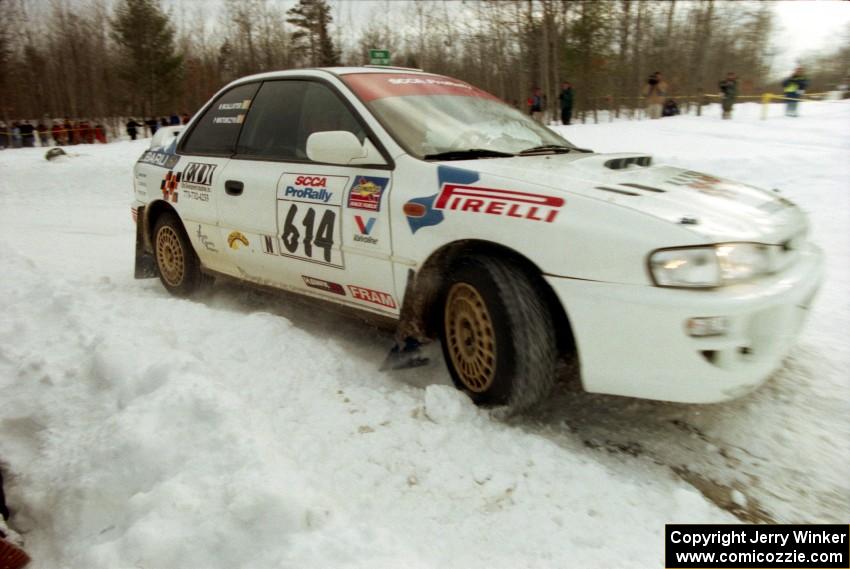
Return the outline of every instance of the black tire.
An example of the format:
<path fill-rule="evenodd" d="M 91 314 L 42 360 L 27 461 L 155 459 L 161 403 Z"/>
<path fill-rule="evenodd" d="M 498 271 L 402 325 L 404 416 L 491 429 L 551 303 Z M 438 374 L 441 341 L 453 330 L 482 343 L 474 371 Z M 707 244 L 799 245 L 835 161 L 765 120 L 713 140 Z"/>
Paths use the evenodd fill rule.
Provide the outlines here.
<path fill-rule="evenodd" d="M 527 409 L 549 393 L 556 379 L 557 343 L 552 316 L 533 279 L 521 269 L 507 261 L 491 257 L 464 257 L 453 266 L 444 288 L 440 303 L 441 323 L 440 328 L 443 353 L 455 386 L 469 395 L 476 404 L 484 406 L 508 406 L 513 412 Z"/>
<path fill-rule="evenodd" d="M 198 291 L 204 282 L 204 277 L 200 270 L 200 262 L 192 246 L 181 221 L 175 213 L 165 212 L 158 218 L 154 228 L 152 241 L 156 263 L 160 279 L 163 285 L 171 294 L 181 297 L 187 297 Z"/>

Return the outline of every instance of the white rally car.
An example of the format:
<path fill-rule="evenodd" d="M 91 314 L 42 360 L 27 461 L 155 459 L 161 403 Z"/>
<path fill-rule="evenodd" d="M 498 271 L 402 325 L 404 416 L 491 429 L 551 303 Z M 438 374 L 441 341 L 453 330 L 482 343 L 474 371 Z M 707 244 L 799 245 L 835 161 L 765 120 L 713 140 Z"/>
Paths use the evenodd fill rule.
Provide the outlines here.
<path fill-rule="evenodd" d="M 195 116 L 184 132 L 147 151 L 134 167 L 137 277 L 159 275 L 166 289 L 179 296 L 193 294 L 211 276 L 225 276 L 308 295 L 393 321 L 401 355 L 430 339 L 439 339 L 453 381 L 479 404 L 524 407 L 543 396 L 554 382 L 558 358 L 573 358 L 586 391 L 683 402 L 714 402 L 739 396 L 758 386 L 778 367 L 793 342 L 822 277 L 822 253 L 807 240 L 807 220 L 799 208 L 776 193 L 689 170 L 652 164 L 649 155 L 599 154 L 579 148 L 485 92 L 459 80 L 408 69 L 363 67 L 284 71 L 245 77 L 226 86 Z"/>

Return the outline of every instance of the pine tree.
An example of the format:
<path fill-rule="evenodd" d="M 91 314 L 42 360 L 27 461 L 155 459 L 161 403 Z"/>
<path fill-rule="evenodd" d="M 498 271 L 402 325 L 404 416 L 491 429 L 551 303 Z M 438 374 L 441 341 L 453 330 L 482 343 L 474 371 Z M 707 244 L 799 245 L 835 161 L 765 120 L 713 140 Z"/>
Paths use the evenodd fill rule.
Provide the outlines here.
<path fill-rule="evenodd" d="M 298 0 L 300 1 L 287 12 L 287 22 L 299 28 L 292 34 L 293 46 L 293 51 L 302 56 L 308 53 L 310 66 L 331 66 L 339 64 L 339 53 L 335 47 L 328 28 L 333 19 L 326 0 Z"/>
<path fill-rule="evenodd" d="M 157 0 L 122 0 L 116 8 L 112 23 L 112 37 L 119 47 L 121 54 L 119 73 L 133 95 L 133 109 L 148 116 L 171 111 L 167 106 L 176 98 L 182 67 L 182 57 L 176 53 L 173 27 Z"/>

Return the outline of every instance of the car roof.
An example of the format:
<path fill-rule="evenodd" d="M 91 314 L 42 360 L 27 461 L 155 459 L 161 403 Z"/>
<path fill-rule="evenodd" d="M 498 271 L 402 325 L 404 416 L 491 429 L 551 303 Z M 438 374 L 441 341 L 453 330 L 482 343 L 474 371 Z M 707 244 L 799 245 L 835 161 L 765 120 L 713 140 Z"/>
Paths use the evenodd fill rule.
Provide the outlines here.
<path fill-rule="evenodd" d="M 312 74 L 316 72 L 337 76 L 361 73 L 407 73 L 421 75 L 440 76 L 436 74 L 425 72 L 420 69 L 402 67 L 380 66 L 352 66 L 348 67 L 300 68 L 266 72 L 239 78 L 230 84 L 234 84 L 259 80 L 268 80 L 296 75 L 303 75 L 306 71 Z"/>

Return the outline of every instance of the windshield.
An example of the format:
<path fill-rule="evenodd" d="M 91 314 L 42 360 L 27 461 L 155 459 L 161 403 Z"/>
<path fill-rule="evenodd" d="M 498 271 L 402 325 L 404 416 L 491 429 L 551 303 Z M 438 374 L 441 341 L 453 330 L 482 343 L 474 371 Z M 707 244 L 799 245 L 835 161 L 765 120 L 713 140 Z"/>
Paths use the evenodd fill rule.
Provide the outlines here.
<path fill-rule="evenodd" d="M 344 75 L 343 79 L 406 150 L 411 154 L 420 158 L 458 151 L 479 150 L 513 154 L 536 147 L 552 145 L 574 148 L 568 141 L 490 94 L 457 80 L 439 76 L 410 74 L 365 73 Z"/>

